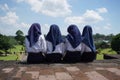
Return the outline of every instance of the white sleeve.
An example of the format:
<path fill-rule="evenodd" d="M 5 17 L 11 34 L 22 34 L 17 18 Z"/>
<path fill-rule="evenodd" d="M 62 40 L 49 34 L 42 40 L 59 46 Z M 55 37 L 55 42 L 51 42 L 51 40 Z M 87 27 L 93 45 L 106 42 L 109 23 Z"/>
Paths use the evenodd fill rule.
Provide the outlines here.
<path fill-rule="evenodd" d="M 81 54 L 85 51 L 85 47 L 83 43 L 81 43 Z"/>
<path fill-rule="evenodd" d="M 64 53 L 66 53 L 67 49 L 67 39 L 65 39 L 64 48 Z"/>
<path fill-rule="evenodd" d="M 46 52 L 46 44 L 45 39 L 43 35 L 40 35 L 39 40 L 34 44 L 36 45 L 33 45 L 31 49 L 35 52 Z"/>
<path fill-rule="evenodd" d="M 83 43 L 81 43 L 81 53 L 86 52 L 91 52 L 91 50 L 88 46 Z"/>
<path fill-rule="evenodd" d="M 53 50 L 52 43 L 46 40 L 46 53 L 47 51 L 46 55 L 47 54 L 54 52 L 51 50 Z"/>
<path fill-rule="evenodd" d="M 44 36 L 41 36 L 41 42 L 42 52 L 46 53 L 47 48 L 46 45 L 46 41 Z"/>
<path fill-rule="evenodd" d="M 25 39 L 25 46 L 26 48 L 25 49 L 27 53 L 29 49 L 29 43 L 26 37 Z"/>

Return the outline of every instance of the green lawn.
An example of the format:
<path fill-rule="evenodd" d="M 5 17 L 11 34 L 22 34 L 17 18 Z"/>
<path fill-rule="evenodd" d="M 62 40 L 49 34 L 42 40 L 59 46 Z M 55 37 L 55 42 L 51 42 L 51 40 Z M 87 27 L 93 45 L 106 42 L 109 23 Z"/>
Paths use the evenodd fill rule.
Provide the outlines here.
<path fill-rule="evenodd" d="M 19 60 L 20 52 L 24 50 L 20 49 L 24 46 L 18 45 L 13 48 L 8 50 L 11 54 L 9 54 L 6 56 L 2 55 L 4 56 L 0 56 L 0 60 L 6 60 L 4 61 L 11 60 Z M 14 53 L 15 51 L 15 55 Z"/>
<path fill-rule="evenodd" d="M 8 50 L 10 51 L 8 52 L 14 53 L 14 52 L 18 53 L 22 51 L 22 47 L 24 46 L 20 45 L 17 45 L 13 48 Z"/>
<path fill-rule="evenodd" d="M 102 49 L 100 53 L 101 54 L 112 54 L 110 55 L 114 54 L 118 54 L 116 52 L 109 48 L 105 49 Z"/>
<path fill-rule="evenodd" d="M 99 51 L 97 55 L 96 60 L 103 60 L 103 55 L 106 54 L 112 54 L 110 55 L 114 54 L 118 54 L 116 52 L 109 48 L 105 49 L 97 50 Z"/>
<path fill-rule="evenodd" d="M 11 55 L 4 56 L 0 56 L 0 60 L 6 60 L 4 61 L 13 60 L 17 60 L 17 58 L 18 56 L 14 54 L 9 54 Z"/>
<path fill-rule="evenodd" d="M 97 54 L 96 59 L 97 60 L 103 60 L 104 58 L 103 59 L 103 54 Z"/>

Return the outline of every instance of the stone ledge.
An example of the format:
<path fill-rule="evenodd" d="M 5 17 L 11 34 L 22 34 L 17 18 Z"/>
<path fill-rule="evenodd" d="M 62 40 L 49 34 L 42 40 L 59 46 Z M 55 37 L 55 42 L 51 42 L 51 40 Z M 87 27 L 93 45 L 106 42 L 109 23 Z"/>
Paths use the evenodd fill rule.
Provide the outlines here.
<path fill-rule="evenodd" d="M 104 54 L 104 59 L 120 59 L 120 55 L 118 54 L 111 55 L 109 54 Z"/>
<path fill-rule="evenodd" d="M 38 64 L 21 64 L 17 62 L 19 61 L 0 61 L 0 80 L 99 80 L 103 79 L 104 80 L 119 80 L 120 78 L 120 60 L 118 59 L 111 59 L 107 60 L 95 60 L 94 62 L 86 63 L 54 63 L 48 64 L 44 63 Z"/>

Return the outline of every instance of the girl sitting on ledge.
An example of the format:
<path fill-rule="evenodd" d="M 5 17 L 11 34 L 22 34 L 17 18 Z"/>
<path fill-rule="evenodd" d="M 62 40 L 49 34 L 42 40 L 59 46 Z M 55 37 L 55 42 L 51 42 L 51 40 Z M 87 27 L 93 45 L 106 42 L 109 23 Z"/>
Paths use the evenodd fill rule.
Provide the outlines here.
<path fill-rule="evenodd" d="M 47 49 L 46 58 L 47 62 L 53 62 L 51 63 L 56 62 L 61 62 L 61 60 L 64 54 L 64 45 L 60 30 L 59 31 L 59 27 L 55 24 L 54 24 L 50 26 L 50 29 L 46 37 Z"/>
<path fill-rule="evenodd" d="M 28 54 L 27 59 L 27 63 L 37 63 L 44 62 L 45 61 L 45 57 L 44 54 L 46 51 L 46 42 L 44 37 L 41 32 L 41 29 L 40 24 L 36 23 L 32 24 L 28 32 L 28 34 L 25 39 L 25 43 L 26 51 Z"/>
<path fill-rule="evenodd" d="M 96 50 L 93 40 L 92 34 L 92 30 L 91 26 L 87 25 L 86 25 L 83 30 L 82 37 L 81 50 L 82 56 L 81 57 L 81 61 L 84 62 L 89 62 L 93 61 L 96 57 L 96 52 L 97 54 Z"/>
<path fill-rule="evenodd" d="M 67 35 L 65 41 L 65 45 L 66 49 L 64 50 L 66 50 L 66 54 L 64 58 L 62 59 L 66 62 L 79 62 L 81 58 L 81 43 L 82 39 L 81 38 L 81 34 L 77 26 L 72 24 L 72 25 L 69 26 L 67 30 L 69 34 Z"/>

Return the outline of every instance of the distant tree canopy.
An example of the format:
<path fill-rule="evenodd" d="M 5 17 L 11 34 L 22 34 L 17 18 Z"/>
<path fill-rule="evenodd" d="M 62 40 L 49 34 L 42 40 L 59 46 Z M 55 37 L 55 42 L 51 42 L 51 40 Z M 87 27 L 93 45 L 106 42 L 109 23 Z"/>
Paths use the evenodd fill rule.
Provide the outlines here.
<path fill-rule="evenodd" d="M 16 33 L 16 34 L 15 38 L 20 45 L 23 45 L 24 43 L 24 37 L 25 39 L 24 34 L 21 30 L 18 30 Z"/>
<path fill-rule="evenodd" d="M 111 42 L 112 38 L 114 35 L 112 34 L 106 35 L 97 33 L 93 35 L 95 43 L 96 42 L 100 42 L 103 41 L 101 42 L 106 41 Z"/>
<path fill-rule="evenodd" d="M 24 34 L 21 30 L 17 30 L 19 31 L 16 31 L 16 35 L 21 36 L 25 35 Z"/>
<path fill-rule="evenodd" d="M 115 35 L 111 34 L 107 35 L 97 33 L 93 35 L 95 45 L 97 49 L 102 48 L 102 49 L 107 48 L 109 48 L 111 43 L 112 37 Z"/>
<path fill-rule="evenodd" d="M 14 40 L 10 38 L 10 37 L 0 34 L 0 50 L 6 51 L 5 52 L 7 55 L 7 50 L 13 47 L 14 47 L 13 41 Z"/>
<path fill-rule="evenodd" d="M 112 38 L 111 45 L 112 49 L 119 53 L 120 55 L 120 33 L 118 34 Z"/>
<path fill-rule="evenodd" d="M 110 46 L 108 42 L 102 41 L 103 42 L 99 42 L 95 43 L 95 45 L 97 49 L 101 48 L 102 49 L 106 48 L 110 48 Z"/>

